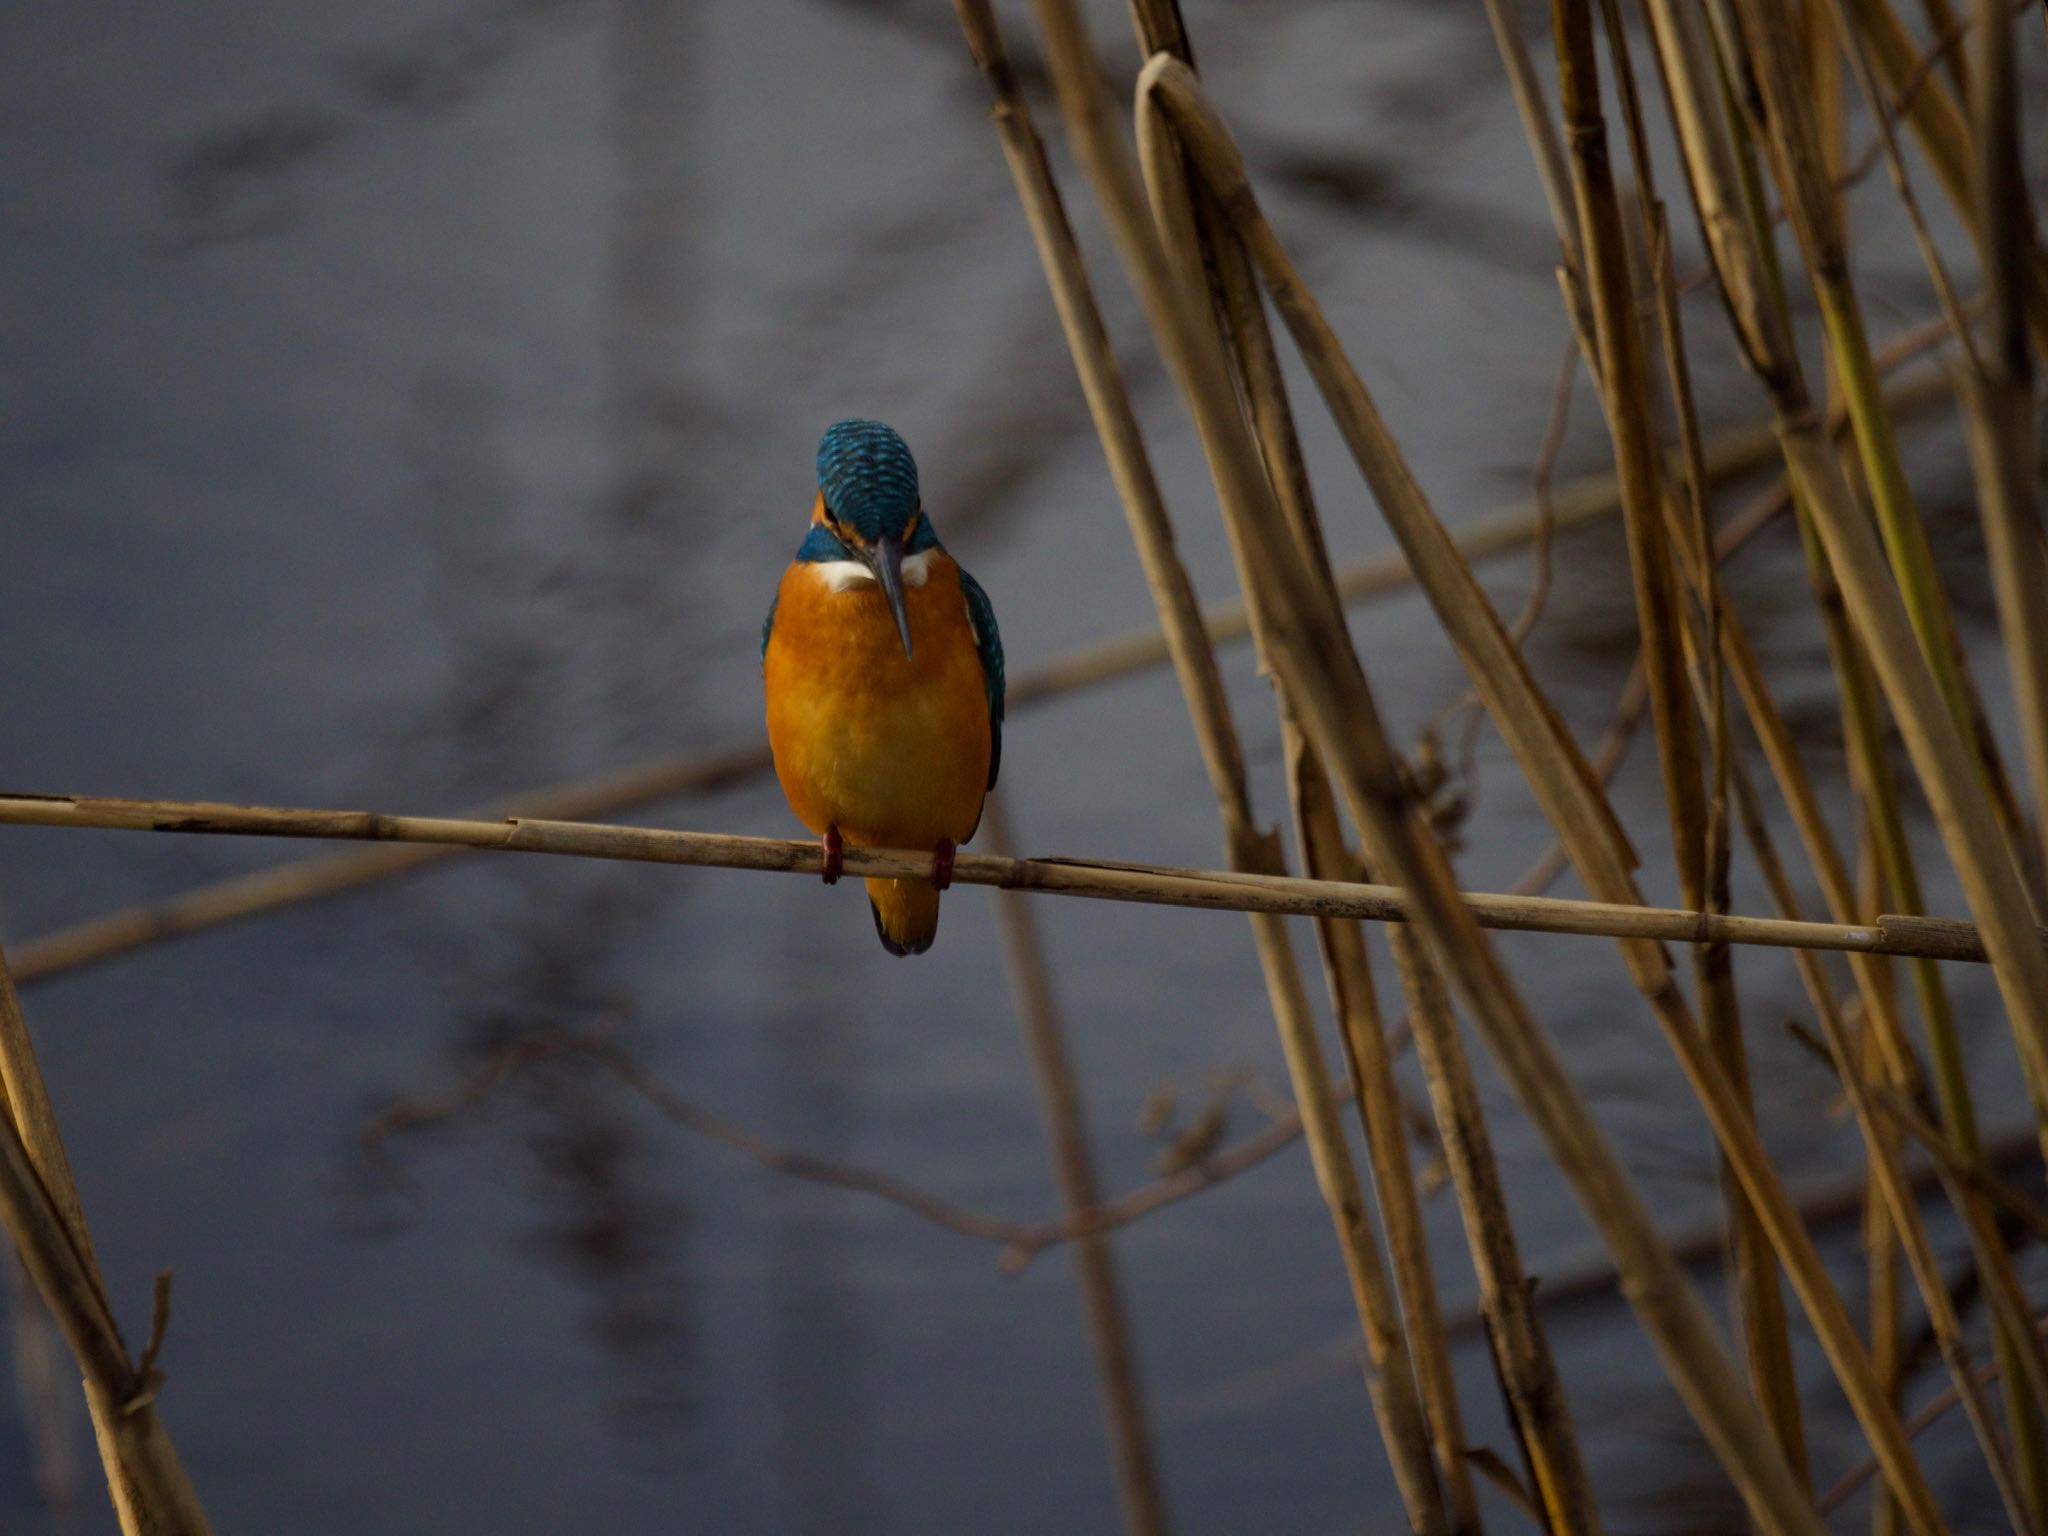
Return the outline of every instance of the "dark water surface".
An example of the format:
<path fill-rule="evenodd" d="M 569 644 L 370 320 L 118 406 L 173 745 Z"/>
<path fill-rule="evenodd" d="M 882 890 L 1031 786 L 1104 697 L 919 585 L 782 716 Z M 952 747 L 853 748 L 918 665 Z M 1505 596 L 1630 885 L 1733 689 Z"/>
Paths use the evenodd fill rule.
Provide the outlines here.
<path fill-rule="evenodd" d="M 590 771 L 757 734 L 759 617 L 806 514 L 815 434 L 839 414 L 888 417 L 916 447 L 936 522 L 994 596 L 1015 668 L 1143 621 L 1150 609 L 974 79 L 942 5 L 774 0 L 78 7 L 14 0 L 0 32 L 0 784 L 16 788 L 444 811 Z M 140 1335 L 153 1271 L 177 1272 L 165 1413 L 221 1531 L 1105 1531 L 1116 1516 L 1066 1257 L 1003 1280 L 992 1250 L 866 1198 L 781 1179 L 673 1126 L 588 1062 L 538 1065 L 472 1111 L 366 1159 L 357 1133 L 392 1101 L 451 1089 L 501 1046 L 540 1030 L 604 1030 L 689 1099 L 809 1151 L 879 1165 L 963 1203 L 1030 1220 L 1055 1202 L 985 892 L 951 895 L 937 949 L 906 965 L 877 948 L 857 895 L 781 878 L 492 858 L 153 949 L 26 993 L 116 1302 Z M 1550 234 L 1476 4 L 1191 4 L 1197 46 L 1288 236 L 1441 510 L 1455 524 L 1524 494 L 1562 346 Z M 1397 1509 L 1345 1339 L 1350 1305 L 1300 1149 L 1118 1240 L 1177 1525 L 1190 1533 L 1383 1531 Z M 1154 1086 L 1239 1064 L 1284 1083 L 1245 927 L 1236 918 L 1046 900 L 1039 908 L 1084 1071 L 1107 1186 L 1151 1176 L 1136 1111 Z M 1025 849 L 1212 864 L 1215 811 L 1170 677 L 1156 672 L 1014 716 L 1004 788 Z M 1713 1209 L 1707 1141 L 1608 945 L 1502 941 L 1653 1200 L 1680 1226 Z M 1612 1307 L 1562 1316 L 1556 1339 L 1614 1529 L 1726 1527 L 1732 1508 L 1627 1318 Z M 11 940 L 290 854 L 258 843 L 9 829 L 0 835 L 0 931 Z M 1617 527 L 1563 541 L 1558 592 L 1532 654 L 1585 741 L 1601 730 L 1634 639 Z M 1788 961 L 1743 958 L 1768 1132 L 1815 1177 L 1851 1165 L 1826 1078 L 1778 1028 L 1803 1008 Z M 1226 594 L 1229 565 L 1197 454 L 1092 220 L 1083 221 L 1199 585 Z M 1734 569 L 1818 767 L 1840 784 L 1832 707 L 1794 543 L 1780 530 Z M 1355 634 L 1392 720 L 1409 733 L 1459 694 L 1456 665 L 1413 596 L 1355 611 Z M 1551 1274 L 1584 1256 L 1587 1234 L 1524 1124 L 1505 1109 L 1498 1128 L 1533 1266 Z M 1474 887 L 1508 885 L 1546 838 L 1490 737 L 1461 871 Z M 81 1421 L 66 1426 L 81 1488 L 73 1520 L 45 1514 L 19 1404 L 0 1393 L 0 1528 L 109 1530 Z M 1966 611 L 1988 607 L 1951 436 L 1915 450 Z M 1385 547 L 1378 516 L 1304 392 L 1332 546 L 1345 559 Z M 670 824 L 783 835 L 795 827 L 771 783 L 657 811 Z M 1241 652 L 1228 661 L 1266 816 L 1283 811 L 1270 701 Z M 1648 747 L 1618 791 L 1656 900 L 1673 894 Z M 1865 271 L 1883 331 L 1927 312 L 1909 245 L 1886 241 Z M 1702 301 L 1703 395 L 1719 421 L 1756 408 Z M 1482 1352 L 1460 1352 L 1472 1438 L 1508 1450 Z M 1816 1392 L 1815 1455 L 1826 1477 L 1857 1456 L 1854 1430 Z M 1447 1293 L 1469 1293 L 1454 1210 L 1430 1206 Z M 1598 463 L 1598 413 L 1582 394 L 1566 467 Z M 1504 606 L 1528 588 L 1522 557 L 1486 572 Z M 1982 977 L 1956 971 L 1963 1008 L 1987 1016 Z M 1119 7 L 1102 5 L 1101 31 L 1131 64 Z M 1981 1074 L 2009 1087 L 2009 1056 L 1993 1042 Z"/>

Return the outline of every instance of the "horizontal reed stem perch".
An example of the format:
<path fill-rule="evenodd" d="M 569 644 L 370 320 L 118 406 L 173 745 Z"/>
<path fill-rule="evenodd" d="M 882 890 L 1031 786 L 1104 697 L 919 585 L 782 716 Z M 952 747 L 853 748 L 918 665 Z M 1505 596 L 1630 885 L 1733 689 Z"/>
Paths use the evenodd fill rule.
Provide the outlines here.
<path fill-rule="evenodd" d="M 122 908 L 21 942 L 8 951 L 15 981 L 21 986 L 143 946 L 415 872 L 463 851 L 457 847 L 416 844 L 344 851 L 212 881 L 152 903 Z M 585 819 L 619 814 L 681 796 L 713 793 L 769 774 L 772 759 L 763 738 L 658 759 L 516 794 L 474 809 L 472 815 Z M 1163 665 L 1169 656 L 1165 635 L 1157 628 L 1138 628 L 1079 646 L 1015 674 L 1010 681 L 1008 708 L 1018 711 Z M 1474 562 L 1508 553 L 1536 537 L 1545 520 L 1539 508 L 1524 503 L 1472 520 L 1457 531 L 1459 552 Z M 1552 535 L 1616 511 L 1618 492 L 1612 469 L 1581 477 L 1557 489 L 1552 496 Z M 1337 591 L 1346 602 L 1381 598 L 1405 589 L 1414 577 L 1398 549 L 1338 570 Z M 1756 470 L 1777 451 L 1768 425 L 1750 425 L 1726 432 L 1707 445 L 1710 479 Z M 1896 379 L 1889 399 L 1903 421 L 1947 395 L 1947 378 L 1937 369 Z M 1903 365 L 1946 338 L 1938 316 L 1900 333 L 1879 358 L 1884 368 Z M 1212 642 L 1226 645 L 1246 638 L 1250 624 L 1242 601 L 1227 599 L 1203 609 L 1204 624 Z M 1755 526 L 1738 517 L 1722 530 L 1723 552 L 1732 552 Z"/>
<path fill-rule="evenodd" d="M 521 817 L 479 820 L 393 815 L 373 812 L 242 806 L 224 803 L 0 793 L 0 824 L 429 844 L 498 851 L 819 875 L 822 852 L 818 842 Z M 1987 958 L 1975 925 L 1958 920 L 1886 915 L 1866 925 L 1842 925 L 1546 897 L 1470 892 L 1461 894 L 1480 926 L 1504 930 L 1854 952 L 1980 962 Z M 1394 886 L 1065 858 L 1017 859 L 961 852 L 954 863 L 955 883 L 1178 907 L 1395 922 L 1408 920 L 1406 894 Z M 845 875 L 904 879 L 930 875 L 931 854 L 850 847 L 843 852 Z"/>

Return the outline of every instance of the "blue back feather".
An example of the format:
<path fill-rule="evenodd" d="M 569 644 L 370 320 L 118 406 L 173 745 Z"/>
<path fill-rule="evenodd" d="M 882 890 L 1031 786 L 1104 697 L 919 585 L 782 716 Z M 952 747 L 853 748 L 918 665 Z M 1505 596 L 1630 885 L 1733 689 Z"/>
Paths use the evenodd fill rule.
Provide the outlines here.
<path fill-rule="evenodd" d="M 993 608 L 982 586 L 963 568 L 959 568 L 959 576 L 983 671 L 990 718 L 991 750 L 987 788 L 994 788 L 1000 767 L 1002 730 L 1005 708 L 1005 682 L 1003 649 Z"/>

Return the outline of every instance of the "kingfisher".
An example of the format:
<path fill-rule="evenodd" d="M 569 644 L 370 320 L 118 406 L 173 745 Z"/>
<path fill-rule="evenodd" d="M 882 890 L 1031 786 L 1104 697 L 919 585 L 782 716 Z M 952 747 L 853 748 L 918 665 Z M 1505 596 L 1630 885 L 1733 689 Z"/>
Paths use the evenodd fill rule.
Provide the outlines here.
<path fill-rule="evenodd" d="M 936 935 L 940 894 L 951 882 L 955 850 L 974 834 L 1000 766 L 1005 664 L 994 612 L 985 591 L 943 548 L 922 506 L 916 463 L 899 433 L 879 421 L 851 418 L 828 427 L 816 452 L 817 490 L 806 535 L 783 576 L 763 627 L 762 654 L 767 725 L 777 776 L 795 816 L 821 838 L 825 883 L 838 881 L 845 845 L 933 850 L 930 878 L 865 880 L 876 930 L 884 949 L 899 957 L 926 952 Z"/>

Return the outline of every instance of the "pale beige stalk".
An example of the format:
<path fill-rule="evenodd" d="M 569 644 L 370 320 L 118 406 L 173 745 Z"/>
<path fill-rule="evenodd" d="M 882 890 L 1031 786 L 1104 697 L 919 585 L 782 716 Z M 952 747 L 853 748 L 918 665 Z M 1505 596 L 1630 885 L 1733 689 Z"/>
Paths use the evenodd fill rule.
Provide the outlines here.
<path fill-rule="evenodd" d="M 983 0 L 961 0 L 956 6 L 973 52 L 990 84 L 1004 146 L 1163 625 L 1223 818 L 1227 851 L 1234 868 L 1275 874 L 1285 871 L 1277 839 L 1256 829 L 1247 787 L 1242 751 L 1193 590 L 1175 550 L 1173 532 L 1044 152 L 1006 61 L 992 12 Z M 1369 1365 L 1368 1382 L 1388 1455 L 1412 1521 L 1423 1532 L 1448 1531 L 1449 1523 L 1430 1460 L 1430 1445 L 1403 1333 L 1381 1263 L 1287 929 L 1277 917 L 1253 916 L 1254 935 L 1318 1182 L 1332 1215 L 1363 1331 Z M 1258 608 L 1247 591 L 1247 611 L 1256 627 Z"/>
<path fill-rule="evenodd" d="M 153 1404 L 155 1385 L 131 1360 L 108 1299 L 56 1119 L 4 958 L 0 956 L 0 1088 L 4 1088 L 6 1114 L 0 1114 L 0 1210 L 20 1257 L 83 1371 L 86 1397 L 114 1505 L 124 1536 L 205 1536 L 212 1528 Z"/>

